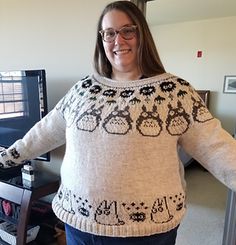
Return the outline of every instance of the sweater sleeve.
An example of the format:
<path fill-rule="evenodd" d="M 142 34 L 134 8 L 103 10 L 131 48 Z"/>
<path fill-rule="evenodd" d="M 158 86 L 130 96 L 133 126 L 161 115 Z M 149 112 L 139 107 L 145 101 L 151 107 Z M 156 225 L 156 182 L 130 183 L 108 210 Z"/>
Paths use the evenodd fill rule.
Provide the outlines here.
<path fill-rule="evenodd" d="M 236 192 L 236 140 L 228 133 L 223 129 L 219 120 L 214 118 L 205 122 L 200 123 L 195 121 L 192 126 L 185 134 L 180 137 L 179 142 L 180 144 L 186 151 L 189 154 L 201 164 L 210 172 L 220 181 L 228 187 Z"/>
<path fill-rule="evenodd" d="M 65 130 L 66 126 L 65 121 L 61 113 L 55 108 L 50 112 L 30 129 L 26 135 L 22 139 L 18 140 L 11 146 L 7 149 L 2 151 L 0 154 L 0 166 L 5 168 L 13 166 L 19 164 L 23 163 L 24 161 L 33 159 L 47 152 L 64 144 L 65 142 Z"/>
<path fill-rule="evenodd" d="M 0 149 L 0 166 L 5 168 L 24 163 L 26 161 L 31 160 L 62 145 L 66 143 L 66 133 L 65 133 L 67 125 L 66 121 L 71 112 L 71 106 L 76 98 L 75 94 L 79 92 L 81 81 L 78 81 L 66 94 L 48 114 L 32 127 L 22 139 L 18 140 L 11 146 L 7 149 L 2 151 Z"/>

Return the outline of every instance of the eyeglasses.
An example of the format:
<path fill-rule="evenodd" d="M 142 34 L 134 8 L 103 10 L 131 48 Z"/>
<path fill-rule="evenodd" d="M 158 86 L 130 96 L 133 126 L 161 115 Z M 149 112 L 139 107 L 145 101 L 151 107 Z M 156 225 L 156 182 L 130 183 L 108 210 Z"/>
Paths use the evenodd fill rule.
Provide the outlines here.
<path fill-rule="evenodd" d="M 128 40 L 129 40 L 133 39 L 136 33 L 137 26 L 135 25 L 131 25 L 129 26 L 125 26 L 123 27 L 119 30 L 115 30 L 112 28 L 107 29 L 103 30 L 100 30 L 99 33 L 101 34 L 103 41 L 108 42 L 114 42 L 118 34 L 120 34 L 123 39 Z"/>

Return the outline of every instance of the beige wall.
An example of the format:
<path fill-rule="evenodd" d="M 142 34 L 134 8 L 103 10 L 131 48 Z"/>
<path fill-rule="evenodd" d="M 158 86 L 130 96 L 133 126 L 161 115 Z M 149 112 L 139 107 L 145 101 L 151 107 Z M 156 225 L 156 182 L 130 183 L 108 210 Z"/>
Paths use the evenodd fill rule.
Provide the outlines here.
<path fill-rule="evenodd" d="M 197 89 L 206 89 L 211 90 L 210 103 L 210 109 L 213 114 L 221 120 L 223 127 L 232 134 L 236 123 L 236 94 L 224 94 L 223 91 L 224 75 L 236 75 L 236 63 L 235 59 L 236 55 L 236 33 L 234 29 L 236 25 L 236 16 L 224 18 L 198 21 L 197 21 L 155 26 L 150 26 L 161 57 L 167 71 L 178 75 L 187 80 Z M 202 58 L 197 58 L 197 50 L 201 50 L 203 54 Z"/>
<path fill-rule="evenodd" d="M 111 2 L 107 0 L 94 1 L 90 0 L 42 0 L 38 1 L 34 0 L 0 0 L 0 70 L 30 69 L 41 68 L 45 68 L 47 73 L 49 105 L 51 109 L 55 104 L 72 84 L 80 78 L 90 73 L 93 69 L 92 62 L 95 40 L 97 19 L 106 3 Z"/>

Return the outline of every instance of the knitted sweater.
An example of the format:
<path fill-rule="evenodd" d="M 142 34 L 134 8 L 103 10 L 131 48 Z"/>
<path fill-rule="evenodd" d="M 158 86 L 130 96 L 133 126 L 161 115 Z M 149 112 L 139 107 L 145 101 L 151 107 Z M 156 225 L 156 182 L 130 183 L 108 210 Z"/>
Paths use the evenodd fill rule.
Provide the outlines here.
<path fill-rule="evenodd" d="M 53 110 L 30 130 L 23 139 L 18 141 L 1 155 L 0 160 L 6 167 L 10 159 L 19 162 L 26 159 L 31 159 L 66 142 L 66 150 L 61 169 L 61 185 L 52 203 L 55 214 L 64 222 L 83 231 L 99 235 L 125 237 L 130 236 L 144 236 L 169 231 L 180 223 L 186 211 L 186 199 L 184 173 L 183 166 L 178 157 L 178 145 L 182 146 L 187 153 L 191 155 L 227 186 L 236 190 L 236 141 L 226 132 L 221 127 L 220 122 L 211 115 L 198 95 L 188 82 L 171 74 L 166 73 L 161 75 L 135 81 L 116 81 L 102 77 L 96 74 L 78 82 L 73 87 L 56 106 Z"/>

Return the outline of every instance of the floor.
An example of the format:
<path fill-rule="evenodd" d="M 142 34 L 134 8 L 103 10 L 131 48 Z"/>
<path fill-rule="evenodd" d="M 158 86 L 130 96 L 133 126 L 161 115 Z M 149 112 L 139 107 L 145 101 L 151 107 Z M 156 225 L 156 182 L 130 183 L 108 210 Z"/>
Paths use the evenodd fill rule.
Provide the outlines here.
<path fill-rule="evenodd" d="M 176 245 L 221 245 L 223 236 L 224 227 L 225 211 L 227 195 L 227 188 L 210 174 L 210 173 L 205 170 L 198 164 L 194 163 L 186 168 L 185 174 L 187 183 L 187 212 L 179 229 Z"/>

